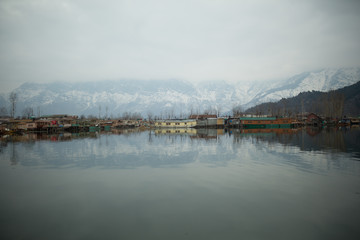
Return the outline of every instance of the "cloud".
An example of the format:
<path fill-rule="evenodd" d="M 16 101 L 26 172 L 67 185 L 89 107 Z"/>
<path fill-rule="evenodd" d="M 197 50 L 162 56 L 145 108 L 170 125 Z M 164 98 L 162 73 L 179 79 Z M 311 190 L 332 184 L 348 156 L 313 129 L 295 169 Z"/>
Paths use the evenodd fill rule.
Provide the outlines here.
<path fill-rule="evenodd" d="M 222 1 L 218 0 L 202 1 L 135 1 L 31 1 L 3 1 L 0 4 L 0 72 L 1 85 L 8 90 L 25 81 L 75 81 L 128 78 L 153 79 L 179 78 L 192 81 L 217 80 L 240 81 L 263 80 L 288 77 L 299 72 L 325 67 L 358 66 L 360 55 L 359 43 L 360 38 L 359 13 L 360 8 L 357 1 Z"/>

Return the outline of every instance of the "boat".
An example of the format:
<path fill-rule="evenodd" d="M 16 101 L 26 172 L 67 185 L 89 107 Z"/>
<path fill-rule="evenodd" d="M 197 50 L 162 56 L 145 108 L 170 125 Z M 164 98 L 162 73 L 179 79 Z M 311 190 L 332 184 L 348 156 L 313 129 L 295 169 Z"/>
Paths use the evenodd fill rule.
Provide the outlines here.
<path fill-rule="evenodd" d="M 263 129 L 282 128 L 291 128 L 294 126 L 295 120 L 290 118 L 286 118 L 266 117 L 244 117 L 240 118 L 240 126 L 245 129 Z"/>

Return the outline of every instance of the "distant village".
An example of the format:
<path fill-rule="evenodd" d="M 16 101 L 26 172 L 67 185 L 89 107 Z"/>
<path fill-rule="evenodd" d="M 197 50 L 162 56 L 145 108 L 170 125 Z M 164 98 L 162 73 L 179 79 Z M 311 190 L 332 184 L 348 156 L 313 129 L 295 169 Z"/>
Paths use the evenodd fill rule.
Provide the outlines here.
<path fill-rule="evenodd" d="M 72 132 L 70 133 L 83 132 L 111 131 L 114 129 L 129 129 L 133 128 L 148 129 L 178 129 L 201 128 L 213 128 L 218 129 L 229 128 L 252 129 L 270 129 L 293 128 L 298 128 L 304 126 L 320 127 L 327 126 L 357 126 L 360 122 L 360 118 L 351 118 L 335 119 L 323 118 L 313 113 L 301 114 L 295 118 L 281 117 L 276 117 L 261 115 L 248 115 L 240 114 L 232 116 L 222 117 L 210 114 L 195 114 L 183 119 L 151 119 L 135 118 L 129 119 L 125 118 L 109 119 L 102 119 L 94 117 L 90 118 L 85 118 L 74 115 L 47 115 L 39 117 L 30 116 L 29 118 L 16 119 L 9 117 L 4 117 L 0 118 L 0 135 L 6 135 L 20 134 L 28 132 L 51 133 Z"/>

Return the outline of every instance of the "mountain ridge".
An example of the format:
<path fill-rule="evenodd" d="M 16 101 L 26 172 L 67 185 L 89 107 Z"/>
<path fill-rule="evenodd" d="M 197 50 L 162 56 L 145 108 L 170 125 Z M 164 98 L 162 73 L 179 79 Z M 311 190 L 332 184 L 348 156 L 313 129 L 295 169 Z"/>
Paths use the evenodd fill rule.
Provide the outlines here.
<path fill-rule="evenodd" d="M 341 118 L 344 116 L 360 116 L 360 80 L 356 83 L 336 90 L 332 90 L 327 92 L 313 91 L 301 92 L 296 96 L 288 98 L 284 98 L 276 102 L 265 102 L 250 108 L 245 111 L 245 114 L 254 114 L 263 115 L 261 114 L 276 116 L 285 116 L 292 117 L 296 115 L 312 112 L 316 113 L 325 117 L 337 118 Z"/>
<path fill-rule="evenodd" d="M 140 113 L 145 117 L 149 112 L 153 115 L 172 117 L 180 117 L 186 114 L 208 111 L 219 113 L 229 113 L 234 106 L 241 106 L 244 110 L 261 103 L 269 101 L 274 102 L 283 98 L 295 96 L 301 92 L 312 91 L 327 91 L 351 85 L 360 80 L 360 67 L 356 68 L 348 68 L 326 69 L 310 72 L 306 72 L 295 75 L 287 79 L 274 82 L 236 83 L 229 83 L 225 81 L 204 82 L 195 84 L 182 80 L 172 79 L 168 81 L 156 80 L 137 80 L 125 79 L 118 81 L 114 80 L 68 83 L 64 82 L 42 83 L 25 83 L 13 91 L 18 95 L 16 115 L 20 115 L 25 108 L 34 108 L 34 113 L 49 114 L 57 114 L 62 113 L 67 114 L 105 116 L 119 117 L 125 112 L 135 112 Z M 0 99 L 0 107 L 9 108 L 8 94 L 1 94 Z"/>

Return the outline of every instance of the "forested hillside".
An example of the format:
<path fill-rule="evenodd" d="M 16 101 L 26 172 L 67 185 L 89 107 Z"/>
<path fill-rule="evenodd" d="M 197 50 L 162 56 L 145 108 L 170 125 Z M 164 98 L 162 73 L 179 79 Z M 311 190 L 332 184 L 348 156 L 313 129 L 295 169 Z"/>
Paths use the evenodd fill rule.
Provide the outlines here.
<path fill-rule="evenodd" d="M 292 117 L 298 114 L 309 112 L 313 112 L 326 117 L 339 118 L 345 115 L 348 116 L 352 116 L 356 117 L 360 115 L 360 81 L 355 84 L 337 90 L 326 92 L 312 91 L 301 93 L 294 97 L 290 98 L 284 98 L 279 101 L 263 103 L 248 109 L 245 113 L 250 114 L 257 114 L 261 115 L 264 114 L 276 116 L 290 116 Z"/>

